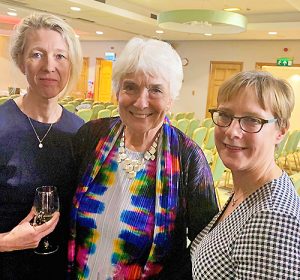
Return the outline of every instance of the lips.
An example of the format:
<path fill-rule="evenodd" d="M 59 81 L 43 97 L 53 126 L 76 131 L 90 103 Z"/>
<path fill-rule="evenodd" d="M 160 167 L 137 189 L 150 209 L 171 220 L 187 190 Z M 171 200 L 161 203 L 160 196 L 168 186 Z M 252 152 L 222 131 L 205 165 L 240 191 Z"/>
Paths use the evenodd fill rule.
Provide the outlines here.
<path fill-rule="evenodd" d="M 224 142 L 225 147 L 230 150 L 235 151 L 240 151 L 245 149 L 245 148 L 237 146 L 226 144 Z"/>
<path fill-rule="evenodd" d="M 135 113 L 131 112 L 131 113 L 134 117 L 143 119 L 148 117 L 152 114 L 150 113 L 147 114 L 143 113 Z"/>
<path fill-rule="evenodd" d="M 56 79 L 50 78 L 40 78 L 41 81 L 51 81 L 49 82 L 54 81 L 58 81 Z"/>
<path fill-rule="evenodd" d="M 53 86 L 57 85 L 58 82 L 59 81 L 53 78 L 40 78 L 40 81 L 42 85 L 47 86 Z"/>

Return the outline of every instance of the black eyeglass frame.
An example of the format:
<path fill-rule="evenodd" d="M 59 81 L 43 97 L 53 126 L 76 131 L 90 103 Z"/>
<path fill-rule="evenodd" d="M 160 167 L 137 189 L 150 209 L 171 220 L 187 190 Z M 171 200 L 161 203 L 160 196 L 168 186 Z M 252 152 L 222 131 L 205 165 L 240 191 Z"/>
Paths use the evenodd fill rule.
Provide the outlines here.
<path fill-rule="evenodd" d="M 208 111 L 210 112 L 211 116 L 211 118 L 214 124 L 220 127 L 229 127 L 231 124 L 233 120 L 233 119 L 237 119 L 239 123 L 240 128 L 245 132 L 250 133 L 256 133 L 260 132 L 263 126 L 268 123 L 273 123 L 277 121 L 277 118 L 270 119 L 268 120 L 257 117 L 247 116 L 242 117 L 238 117 L 228 114 L 228 117 L 229 115 L 231 119 L 228 125 L 220 125 L 215 122 L 213 116 L 214 113 L 219 112 L 223 112 L 222 110 L 214 109 L 209 109 Z M 261 126 L 259 130 L 254 132 L 250 132 L 244 129 L 241 124 L 241 120 L 246 118 L 251 118 L 259 120 Z"/>

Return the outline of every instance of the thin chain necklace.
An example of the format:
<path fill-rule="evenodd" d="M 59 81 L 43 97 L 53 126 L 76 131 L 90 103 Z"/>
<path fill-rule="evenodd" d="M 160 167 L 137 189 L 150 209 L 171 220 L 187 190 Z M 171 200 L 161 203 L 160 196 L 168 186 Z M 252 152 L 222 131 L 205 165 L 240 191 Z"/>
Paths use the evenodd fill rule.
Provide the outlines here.
<path fill-rule="evenodd" d="M 247 197 L 250 193 L 251 195 L 252 191 L 248 192 L 244 193 L 246 194 L 242 193 L 240 196 L 236 197 L 235 198 L 235 194 L 233 191 L 233 194 L 231 204 L 233 206 L 237 205 L 236 204 L 239 200 L 241 198 L 244 196 Z"/>
<path fill-rule="evenodd" d="M 38 147 L 41 149 L 42 147 L 43 149 L 43 143 L 42 143 L 44 139 L 45 139 L 51 129 L 53 125 L 53 123 L 51 123 L 49 127 L 44 136 L 40 139 L 39 135 L 38 135 L 36 130 L 33 125 L 31 119 L 27 116 L 28 119 L 35 134 L 39 143 Z"/>
<path fill-rule="evenodd" d="M 119 153 L 117 161 L 118 163 L 122 163 L 123 171 L 124 169 L 126 173 L 130 179 L 135 178 L 137 172 L 141 170 L 141 169 L 145 167 L 145 161 L 149 160 L 154 161 L 156 157 L 155 154 L 157 149 L 159 134 L 157 136 L 148 151 L 145 152 L 142 159 L 130 159 L 126 153 L 125 142 L 125 131 L 123 131 L 118 152 Z"/>

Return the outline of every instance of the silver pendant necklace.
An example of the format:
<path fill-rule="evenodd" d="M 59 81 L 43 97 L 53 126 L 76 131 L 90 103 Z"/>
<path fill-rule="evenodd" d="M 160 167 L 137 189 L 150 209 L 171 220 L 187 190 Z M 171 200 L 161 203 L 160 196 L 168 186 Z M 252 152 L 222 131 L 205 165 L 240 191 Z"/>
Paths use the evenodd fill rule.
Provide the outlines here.
<path fill-rule="evenodd" d="M 155 154 L 157 149 L 159 134 L 157 136 L 151 146 L 149 150 L 145 152 L 142 159 L 130 159 L 126 153 L 125 140 L 125 134 L 124 130 L 121 138 L 120 145 L 120 146 L 118 150 L 118 157 L 117 161 L 118 163 L 122 163 L 122 166 L 125 171 L 130 179 L 136 178 L 135 177 L 137 172 L 141 170 L 141 169 L 145 167 L 145 161 L 149 160 L 154 161 L 156 157 Z"/>
<path fill-rule="evenodd" d="M 53 123 L 51 123 L 49 127 L 44 136 L 40 139 L 39 135 L 37 134 L 36 130 L 33 125 L 31 119 L 27 116 L 28 119 L 35 134 L 39 143 L 38 147 L 41 149 L 42 147 L 43 149 L 43 143 L 42 143 L 43 141 L 46 137 L 51 129 L 53 125 Z"/>

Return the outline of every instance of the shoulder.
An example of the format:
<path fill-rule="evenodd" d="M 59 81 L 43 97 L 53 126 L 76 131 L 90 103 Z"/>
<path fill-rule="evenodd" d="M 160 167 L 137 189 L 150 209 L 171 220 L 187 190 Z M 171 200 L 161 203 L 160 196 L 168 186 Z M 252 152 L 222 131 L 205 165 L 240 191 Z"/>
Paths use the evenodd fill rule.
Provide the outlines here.
<path fill-rule="evenodd" d="M 253 230 L 263 230 L 268 227 L 270 227 L 270 232 L 280 230 L 282 230 L 282 227 L 290 228 L 290 230 L 298 230 L 300 233 L 300 198 L 295 191 L 291 181 L 287 174 L 284 172 L 279 178 L 274 180 L 262 188 L 253 198 L 253 206 L 251 211 L 252 213 L 249 217 L 247 224 L 253 226 Z M 257 227 L 261 224 L 261 228 Z"/>
<path fill-rule="evenodd" d="M 253 196 L 249 205 L 252 210 L 252 214 L 256 212 L 267 211 L 276 215 L 278 213 L 283 214 L 289 216 L 293 216 L 300 221 L 300 198 L 296 192 L 295 188 L 291 180 L 287 174 L 284 171 L 281 176 L 275 179 L 268 183 L 256 192 Z"/>
<path fill-rule="evenodd" d="M 279 210 L 269 209 L 265 209 L 256 212 L 251 216 L 245 225 L 246 228 L 253 232 L 264 232 L 268 235 L 273 233 L 276 234 L 283 231 L 290 232 L 300 232 L 300 222 L 299 217 L 295 216 L 292 212 L 283 212 Z"/>
<path fill-rule="evenodd" d="M 1 105 L 0 106 L 0 128 L 2 131 L 3 127 L 6 127 L 10 126 L 14 123 L 18 123 L 21 115 L 19 114 L 18 113 L 18 109 L 19 110 L 15 102 L 11 99 L 10 99 Z"/>
<path fill-rule="evenodd" d="M 73 113 L 70 112 L 64 108 L 63 107 L 62 116 L 61 125 L 65 126 L 71 130 L 72 132 L 76 131 L 75 132 L 84 124 L 84 120 Z"/>
<path fill-rule="evenodd" d="M 14 99 L 8 99 L 7 101 L 0 105 L 0 113 L 1 115 L 7 113 L 5 112 L 10 112 L 15 106 L 15 110 L 17 108 L 16 103 L 12 100 Z"/>
<path fill-rule="evenodd" d="M 178 136 L 179 144 L 180 148 L 187 152 L 192 153 L 202 153 L 202 149 L 199 147 L 197 143 L 196 143 L 189 137 L 180 130 L 178 128 L 174 127 L 173 128 L 176 132 Z"/>
<path fill-rule="evenodd" d="M 199 168 L 199 164 L 206 166 L 208 166 L 208 164 L 204 153 L 198 144 L 177 128 L 174 128 L 178 134 L 179 144 L 180 153 L 182 160 L 182 161 L 185 165 L 187 164 L 191 164 Z"/>
<path fill-rule="evenodd" d="M 272 204 L 272 208 L 276 211 L 297 217 L 300 221 L 300 198 L 296 191 L 294 186 L 291 180 L 287 174 L 284 171 L 282 175 L 277 179 L 273 180 L 272 184 L 270 186 L 270 193 L 272 194 L 271 199 Z"/>
<path fill-rule="evenodd" d="M 104 135 L 108 133 L 113 126 L 117 124 L 120 120 L 118 117 L 115 117 L 111 118 L 102 118 L 90 121 L 86 123 L 79 129 L 79 133 L 82 134 L 88 134 L 92 137 L 95 136 Z"/>
<path fill-rule="evenodd" d="M 78 143 L 78 145 L 83 146 L 88 146 L 93 147 L 98 143 L 99 139 L 105 136 L 109 135 L 110 132 L 113 127 L 119 123 L 120 123 L 120 119 L 117 117 L 113 117 L 115 118 L 103 118 L 90 121 L 86 123 L 80 128 L 75 136 L 75 143 Z"/>

